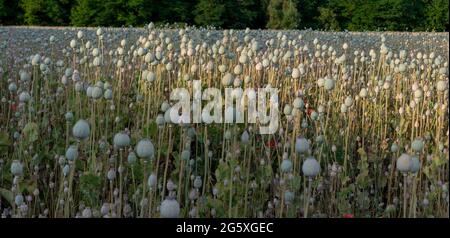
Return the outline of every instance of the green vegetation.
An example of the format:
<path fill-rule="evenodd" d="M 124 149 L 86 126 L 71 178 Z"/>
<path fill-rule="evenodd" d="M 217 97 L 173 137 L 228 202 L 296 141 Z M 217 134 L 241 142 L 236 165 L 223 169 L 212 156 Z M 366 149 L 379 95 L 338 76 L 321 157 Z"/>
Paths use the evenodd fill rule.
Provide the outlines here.
<path fill-rule="evenodd" d="M 406 31 L 449 31 L 449 13 L 447 0 L 281 0 L 115 0 L 10 0 L 0 0 L 0 25 L 16 25 L 85 26 L 142 26 L 147 22 L 166 23 L 184 23 L 203 26 L 210 25 L 223 28 L 242 28 L 301 29 L 308 28 L 330 30 L 372 31 L 377 30 Z"/>

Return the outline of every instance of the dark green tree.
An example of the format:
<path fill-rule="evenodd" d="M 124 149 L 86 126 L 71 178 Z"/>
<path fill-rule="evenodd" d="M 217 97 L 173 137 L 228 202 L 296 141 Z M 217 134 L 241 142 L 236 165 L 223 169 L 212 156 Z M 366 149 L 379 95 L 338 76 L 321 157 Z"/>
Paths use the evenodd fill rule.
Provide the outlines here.
<path fill-rule="evenodd" d="M 71 14 L 70 18 L 71 20 L 71 24 L 74 26 L 91 26 L 95 22 L 96 14 L 96 9 L 99 2 L 98 0 L 76 0 L 76 2 L 74 6 L 71 10 Z"/>
<path fill-rule="evenodd" d="M 18 25 L 23 24 L 23 14 L 22 10 L 19 6 L 19 2 L 17 1 L 5 0 L 0 0 L 0 25 Z"/>
<path fill-rule="evenodd" d="M 428 28 L 428 30 L 443 31 L 449 31 L 449 4 L 448 0 L 428 0 L 426 6 L 427 6 L 425 11 L 426 23 L 426 28 Z"/>
<path fill-rule="evenodd" d="M 269 4 L 267 8 L 268 20 L 267 27 L 273 29 L 292 29 L 297 28 L 300 20 L 300 16 L 297 10 L 296 6 L 296 2 L 293 0 L 270 0 Z"/>
<path fill-rule="evenodd" d="M 339 23 L 338 22 L 336 18 L 336 13 L 332 10 L 334 9 L 323 7 L 319 7 L 319 14 L 317 18 L 317 20 L 321 27 L 326 30 L 330 30 L 339 31 L 340 29 Z"/>
<path fill-rule="evenodd" d="M 195 14 L 194 20 L 197 25 L 205 26 L 209 25 L 216 26 L 224 26 L 226 16 L 225 15 L 226 11 L 225 4 L 220 0 L 199 0 L 194 11 L 194 16 Z"/>

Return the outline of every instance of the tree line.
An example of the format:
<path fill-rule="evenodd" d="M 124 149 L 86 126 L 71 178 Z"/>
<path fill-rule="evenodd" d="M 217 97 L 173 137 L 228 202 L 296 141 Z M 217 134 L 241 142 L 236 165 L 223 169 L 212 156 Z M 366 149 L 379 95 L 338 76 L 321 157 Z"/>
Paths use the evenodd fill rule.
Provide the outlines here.
<path fill-rule="evenodd" d="M 449 31 L 449 0 L 72 0 L 0 0 L 0 25 L 33 25 L 66 26 L 142 26 L 150 21 L 159 24 L 185 24 L 201 26 L 213 26 L 221 28 L 239 28 L 301 29 L 308 28 L 326 30 L 375 31 L 379 30 L 398 31 Z"/>

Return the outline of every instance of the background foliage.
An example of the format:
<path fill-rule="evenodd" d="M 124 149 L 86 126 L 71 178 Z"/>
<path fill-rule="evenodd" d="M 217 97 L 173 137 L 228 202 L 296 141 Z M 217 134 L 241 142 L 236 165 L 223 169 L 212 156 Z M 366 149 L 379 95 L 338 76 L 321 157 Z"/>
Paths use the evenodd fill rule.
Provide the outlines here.
<path fill-rule="evenodd" d="M 448 0 L 72 0 L 0 0 L 0 25 L 45 25 L 98 26 L 141 26 L 150 21 L 165 24 L 184 23 L 203 26 L 208 25 L 224 28 L 244 28 L 301 29 L 308 28 L 328 30 L 342 30 L 363 31 L 367 30 L 418 31 L 449 31 L 449 5 Z"/>

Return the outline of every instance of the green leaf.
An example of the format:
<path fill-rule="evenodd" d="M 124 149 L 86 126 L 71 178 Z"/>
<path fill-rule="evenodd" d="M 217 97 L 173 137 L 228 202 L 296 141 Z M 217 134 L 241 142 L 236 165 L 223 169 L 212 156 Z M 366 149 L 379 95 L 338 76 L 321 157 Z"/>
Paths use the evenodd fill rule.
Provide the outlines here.
<path fill-rule="evenodd" d="M 31 193 L 35 190 L 37 186 L 36 181 L 32 180 L 22 180 L 19 185 L 22 193 L 23 192 Z"/>
<path fill-rule="evenodd" d="M 11 143 L 9 139 L 9 137 L 7 133 L 0 133 L 0 146 L 9 146 Z"/>
<path fill-rule="evenodd" d="M 26 124 L 23 130 L 23 135 L 24 133 L 25 139 L 29 142 L 33 142 L 37 140 L 39 135 L 39 129 L 37 124 L 33 122 L 30 122 Z"/>
<path fill-rule="evenodd" d="M 2 188 L 0 188 L 0 197 L 2 197 L 12 206 L 13 206 L 14 196 L 13 197 L 13 192 L 9 190 Z"/>

